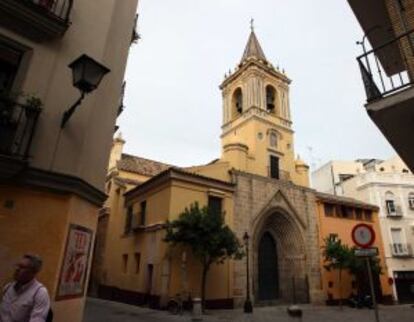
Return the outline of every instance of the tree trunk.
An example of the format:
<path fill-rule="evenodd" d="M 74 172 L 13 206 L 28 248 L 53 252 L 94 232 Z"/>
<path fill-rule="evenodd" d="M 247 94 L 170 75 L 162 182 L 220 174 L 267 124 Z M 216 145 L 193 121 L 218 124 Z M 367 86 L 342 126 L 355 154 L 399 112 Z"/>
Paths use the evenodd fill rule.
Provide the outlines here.
<path fill-rule="evenodd" d="M 208 264 L 204 264 L 203 267 L 202 276 L 201 293 L 202 306 L 202 310 L 204 313 L 205 305 L 205 291 L 206 287 L 207 275 L 209 268 L 210 265 Z"/>
<path fill-rule="evenodd" d="M 343 310 L 342 301 L 342 268 L 339 268 L 339 300 L 340 310 Z"/>

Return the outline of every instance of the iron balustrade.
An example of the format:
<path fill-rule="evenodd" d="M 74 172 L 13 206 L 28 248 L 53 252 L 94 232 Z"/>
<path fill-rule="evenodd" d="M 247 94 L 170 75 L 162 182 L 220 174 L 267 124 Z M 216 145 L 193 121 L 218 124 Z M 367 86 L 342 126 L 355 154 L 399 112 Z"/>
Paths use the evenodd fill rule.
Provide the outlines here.
<path fill-rule="evenodd" d="M 29 151 L 41 109 L 39 108 L 28 105 L 18 103 L 6 98 L 0 98 L 0 155 L 4 155 L 21 159 L 28 159 L 29 155 Z"/>
<path fill-rule="evenodd" d="M 408 68 L 410 62 L 414 68 L 414 29 L 413 29 L 357 57 L 357 59 L 361 73 L 367 97 L 367 102 L 371 102 L 375 100 L 380 99 L 410 87 L 414 84 L 413 75 L 409 75 Z"/>
<path fill-rule="evenodd" d="M 393 256 L 398 257 L 408 257 L 412 256 L 412 249 L 411 245 L 403 243 L 391 243 L 390 245 L 390 249 Z"/>
<path fill-rule="evenodd" d="M 67 22 L 69 21 L 69 17 L 73 6 L 73 0 L 21 0 L 19 1 L 24 1 L 29 3 L 35 6 L 41 10 L 45 10 L 45 13 L 50 14 L 63 20 Z"/>

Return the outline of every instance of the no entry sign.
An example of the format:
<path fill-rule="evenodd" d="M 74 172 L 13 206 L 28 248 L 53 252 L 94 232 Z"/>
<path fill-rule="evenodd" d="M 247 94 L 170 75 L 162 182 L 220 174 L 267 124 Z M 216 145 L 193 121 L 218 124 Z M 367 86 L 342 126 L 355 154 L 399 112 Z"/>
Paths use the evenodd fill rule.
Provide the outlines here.
<path fill-rule="evenodd" d="M 366 248 L 371 247 L 375 240 L 375 233 L 373 229 L 370 225 L 364 224 L 358 224 L 353 228 L 352 233 L 352 238 L 354 243 L 358 246 L 362 248 Z"/>

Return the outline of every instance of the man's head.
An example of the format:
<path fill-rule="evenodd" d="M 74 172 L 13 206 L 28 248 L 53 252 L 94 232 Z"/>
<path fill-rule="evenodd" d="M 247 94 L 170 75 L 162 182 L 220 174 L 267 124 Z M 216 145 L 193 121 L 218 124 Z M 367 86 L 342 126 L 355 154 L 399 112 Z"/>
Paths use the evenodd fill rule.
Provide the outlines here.
<path fill-rule="evenodd" d="M 16 265 L 14 276 L 15 281 L 21 284 L 27 283 L 31 281 L 41 269 L 42 265 L 42 259 L 38 256 L 30 254 L 25 254 L 19 261 Z"/>

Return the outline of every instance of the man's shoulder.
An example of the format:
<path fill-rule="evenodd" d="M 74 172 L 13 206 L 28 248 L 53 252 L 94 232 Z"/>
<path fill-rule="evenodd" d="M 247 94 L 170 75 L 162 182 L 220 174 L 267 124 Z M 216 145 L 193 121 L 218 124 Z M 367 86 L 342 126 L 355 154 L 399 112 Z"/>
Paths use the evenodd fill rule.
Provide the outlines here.
<path fill-rule="evenodd" d="M 45 297 L 49 297 L 49 295 L 47 289 L 43 284 L 36 280 L 35 279 L 34 285 L 35 293 L 35 297 L 39 297 L 41 298 Z"/>
<path fill-rule="evenodd" d="M 13 286 L 14 282 L 9 282 L 5 284 L 4 284 L 2 288 L 2 293 L 4 294 Z"/>

